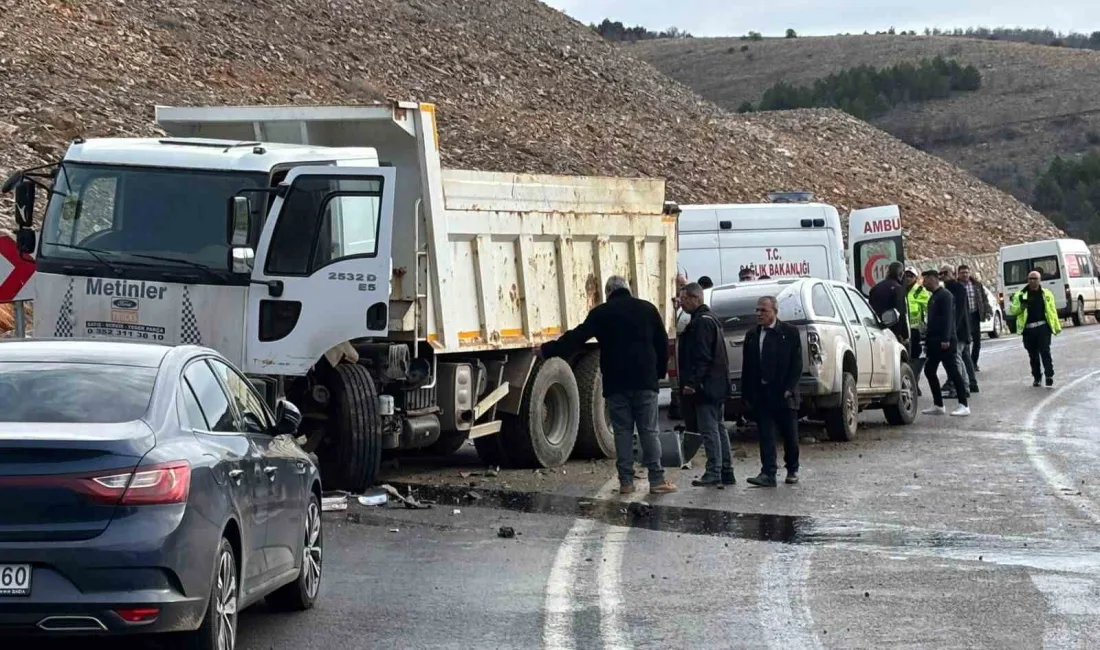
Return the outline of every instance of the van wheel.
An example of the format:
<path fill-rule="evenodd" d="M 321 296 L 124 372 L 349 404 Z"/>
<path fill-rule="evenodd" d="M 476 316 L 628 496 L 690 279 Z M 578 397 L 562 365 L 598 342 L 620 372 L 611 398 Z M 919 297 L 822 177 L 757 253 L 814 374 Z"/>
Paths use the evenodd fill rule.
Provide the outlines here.
<path fill-rule="evenodd" d="M 917 411 L 916 376 L 912 368 L 908 363 L 902 362 L 901 367 L 901 389 L 897 394 L 892 396 L 895 403 L 884 406 L 884 414 L 888 423 L 895 426 L 911 424 L 915 419 Z"/>
<path fill-rule="evenodd" d="M 602 392 L 603 384 L 599 367 L 600 351 L 592 351 L 582 356 L 575 366 L 574 371 L 579 393 L 580 418 L 574 456 L 578 458 L 615 458 L 615 443 L 605 399 Z"/>
<path fill-rule="evenodd" d="M 1084 307 L 1083 299 L 1078 298 L 1075 309 L 1071 317 L 1074 326 L 1080 326 L 1085 322 Z"/>
<path fill-rule="evenodd" d="M 825 426 L 826 432 L 830 439 L 837 442 L 844 442 L 851 441 L 856 436 L 858 417 L 858 406 L 856 394 L 856 381 L 850 372 L 844 372 L 843 376 L 840 406 L 825 411 Z"/>
<path fill-rule="evenodd" d="M 555 467 L 563 465 L 569 458 L 576 443 L 580 417 L 580 398 L 576 379 L 571 367 L 561 358 L 553 358 L 538 363 L 525 390 L 518 417 L 504 419 L 501 432 L 496 437 L 501 437 L 503 446 L 510 464 L 523 467 Z"/>

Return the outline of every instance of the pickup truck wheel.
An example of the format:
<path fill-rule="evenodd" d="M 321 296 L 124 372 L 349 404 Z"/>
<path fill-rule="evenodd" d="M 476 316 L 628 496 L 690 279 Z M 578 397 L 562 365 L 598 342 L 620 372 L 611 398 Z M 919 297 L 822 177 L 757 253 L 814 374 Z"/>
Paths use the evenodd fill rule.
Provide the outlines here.
<path fill-rule="evenodd" d="M 380 472 L 382 449 L 382 425 L 377 406 L 378 396 L 373 380 L 366 368 L 356 364 L 340 364 L 333 370 L 333 381 L 329 387 L 332 392 L 330 422 L 335 424 L 328 434 L 334 438 L 318 449 L 323 474 L 333 487 L 355 493 L 359 493 L 376 482 Z"/>
<path fill-rule="evenodd" d="M 891 425 L 909 425 L 915 420 L 917 411 L 916 377 L 911 366 L 903 361 L 901 365 L 901 388 L 898 394 L 894 395 L 894 403 L 886 405 L 883 410 L 887 422 Z"/>
<path fill-rule="evenodd" d="M 1078 298 L 1074 311 L 1071 316 L 1074 326 L 1080 326 L 1085 322 L 1084 307 L 1083 299 Z"/>
<path fill-rule="evenodd" d="M 996 312 L 994 316 L 993 328 L 989 335 L 990 339 L 996 339 L 1001 337 L 1004 327 L 1004 322 L 1002 314 L 1000 312 Z"/>
<path fill-rule="evenodd" d="M 589 459 L 615 458 L 614 434 L 611 427 L 605 399 L 602 393 L 603 384 L 599 366 L 600 351 L 592 351 L 582 356 L 574 368 L 574 372 L 579 394 L 579 427 L 573 457 Z"/>
<path fill-rule="evenodd" d="M 826 432 L 830 439 L 839 442 L 845 442 L 853 440 L 857 430 L 858 406 L 856 394 L 856 380 L 849 372 L 843 372 L 842 387 L 840 405 L 825 412 L 825 424 Z"/>
<path fill-rule="evenodd" d="M 554 467 L 562 465 L 569 459 L 576 442 L 580 417 L 580 399 L 576 379 L 570 365 L 560 358 L 553 358 L 538 363 L 525 390 L 518 417 L 505 419 L 500 434 L 506 455 L 511 465 L 523 467 Z"/>

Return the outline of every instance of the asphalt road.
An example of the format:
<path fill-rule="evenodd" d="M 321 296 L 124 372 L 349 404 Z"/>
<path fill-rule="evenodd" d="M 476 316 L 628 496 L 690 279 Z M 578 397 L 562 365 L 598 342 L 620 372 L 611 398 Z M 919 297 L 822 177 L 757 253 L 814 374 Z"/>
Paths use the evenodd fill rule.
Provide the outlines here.
<path fill-rule="evenodd" d="M 419 495 L 441 501 L 429 510 L 360 507 L 328 515 L 324 590 L 315 610 L 292 616 L 269 613 L 261 604 L 241 615 L 240 647 L 246 650 L 408 648 L 808 648 L 1100 648 L 1100 431 L 1093 424 L 1100 400 L 1100 327 L 1067 328 L 1055 341 L 1056 388 L 1033 389 L 1019 337 L 984 342 L 979 394 L 972 398 L 970 419 L 920 416 L 911 427 L 887 427 L 880 413 L 863 414 L 859 438 L 851 443 L 816 442 L 819 431 L 806 428 L 801 485 L 750 489 L 742 480 L 758 471 L 755 442 L 750 434 L 736 442 L 738 485 L 722 491 L 690 488 L 698 469 L 671 472 L 682 491 L 634 505 L 619 501 L 610 463 L 581 462 L 553 472 L 505 472 L 487 477 L 468 450 L 445 466 L 427 459 L 391 469 L 392 481 L 421 485 Z M 515 529 L 515 539 L 497 537 L 501 525 Z"/>

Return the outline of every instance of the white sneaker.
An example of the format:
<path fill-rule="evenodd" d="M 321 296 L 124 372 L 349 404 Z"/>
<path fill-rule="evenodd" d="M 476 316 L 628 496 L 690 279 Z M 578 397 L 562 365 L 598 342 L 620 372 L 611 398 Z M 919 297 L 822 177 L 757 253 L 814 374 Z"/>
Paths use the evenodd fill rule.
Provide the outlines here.
<path fill-rule="evenodd" d="M 956 409 L 952 411 L 950 415 L 953 416 L 962 417 L 969 416 L 971 412 L 968 406 L 964 405 L 959 405 Z"/>
<path fill-rule="evenodd" d="M 932 406 L 921 411 L 926 415 L 944 415 L 946 412 L 945 407 L 941 406 Z"/>

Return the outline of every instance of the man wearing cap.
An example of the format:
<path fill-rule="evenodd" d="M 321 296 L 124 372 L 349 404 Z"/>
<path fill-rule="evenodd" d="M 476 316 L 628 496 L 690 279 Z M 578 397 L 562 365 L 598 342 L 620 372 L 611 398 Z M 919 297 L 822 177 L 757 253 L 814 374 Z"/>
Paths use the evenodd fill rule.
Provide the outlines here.
<path fill-rule="evenodd" d="M 919 280 L 920 274 L 915 267 L 907 267 L 903 275 L 903 283 L 906 289 L 906 298 L 910 331 L 910 353 L 911 365 L 919 382 L 920 375 L 924 365 L 923 350 L 923 332 L 926 326 L 928 305 L 930 293 Z"/>
<path fill-rule="evenodd" d="M 1044 371 L 1046 387 L 1053 387 L 1054 370 L 1051 354 L 1051 337 L 1061 332 L 1061 321 L 1058 316 L 1054 295 L 1051 291 L 1041 286 L 1041 273 L 1037 269 L 1029 272 L 1027 285 L 1011 297 L 1008 313 L 1017 319 L 1017 331 L 1021 332 L 1024 346 L 1028 353 L 1033 379 L 1033 386 L 1039 387 Z"/>

